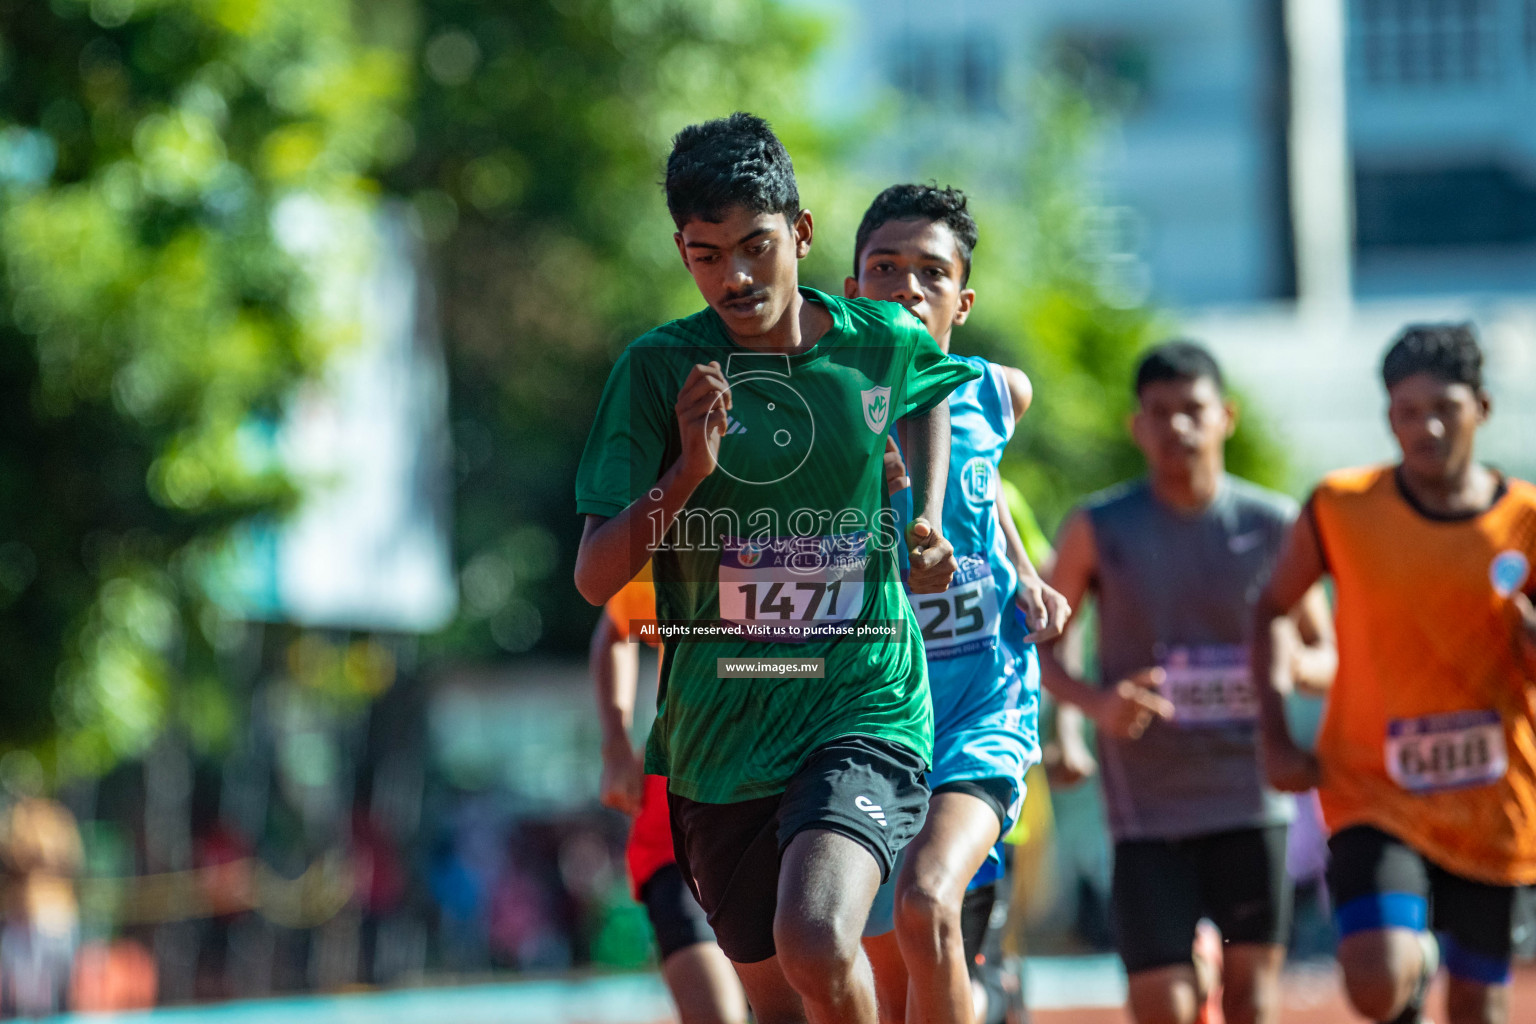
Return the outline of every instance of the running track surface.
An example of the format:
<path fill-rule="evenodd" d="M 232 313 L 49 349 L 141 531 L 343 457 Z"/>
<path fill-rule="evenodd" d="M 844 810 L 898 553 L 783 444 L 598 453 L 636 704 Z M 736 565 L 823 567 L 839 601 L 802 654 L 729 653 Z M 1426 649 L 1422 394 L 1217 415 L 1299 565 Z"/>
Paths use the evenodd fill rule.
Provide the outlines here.
<path fill-rule="evenodd" d="M 1364 1020 L 1351 1010 L 1343 996 L 1338 977 L 1331 965 L 1315 964 L 1288 971 L 1283 992 L 1280 1024 L 1364 1024 Z M 1037 1009 L 1032 1012 L 1032 1024 L 1128 1024 L 1130 1017 L 1122 1008 L 1093 1007 L 1068 1009 Z M 1516 971 L 1511 999 L 1510 1021 L 1514 1024 L 1536 1018 L 1536 966 L 1526 966 Z M 1444 996 L 1444 973 L 1431 989 L 1425 1018 L 1439 1022 L 1446 1022 Z"/>
<path fill-rule="evenodd" d="M 118 1014 L 82 1015 L 53 1019 L 72 1024 L 376 1024 L 383 1020 L 396 1024 L 673 1024 L 664 986 L 654 974 L 543 980 L 265 1000 Z M 1065 957 L 1028 960 L 1027 979 L 1034 1024 L 1128 1024 L 1123 1008 L 1125 978 L 1113 957 Z M 1359 1021 L 1343 1000 L 1335 970 L 1330 961 L 1295 966 L 1287 971 L 1281 1014 L 1281 1024 L 1355 1024 Z M 1536 1017 L 1536 965 L 1517 970 L 1511 1005 L 1513 1022 Z M 1429 1007 L 1431 1018 L 1444 1021 L 1443 978 L 1432 992 Z"/>

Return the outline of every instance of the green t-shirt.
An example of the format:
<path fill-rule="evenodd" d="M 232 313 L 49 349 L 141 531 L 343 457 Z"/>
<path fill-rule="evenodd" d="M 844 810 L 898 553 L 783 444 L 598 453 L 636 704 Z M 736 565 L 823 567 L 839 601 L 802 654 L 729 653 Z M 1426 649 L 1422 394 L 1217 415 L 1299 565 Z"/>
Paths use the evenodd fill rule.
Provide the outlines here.
<path fill-rule="evenodd" d="M 613 517 L 650 488 L 682 452 L 674 405 L 692 366 L 718 360 L 731 387 L 733 403 L 716 470 L 700 484 L 652 557 L 661 621 L 736 624 L 747 634 L 666 640 L 661 697 L 646 756 L 646 772 L 669 776 L 671 790 L 693 800 L 725 804 L 779 793 L 810 751 L 839 736 L 862 735 L 891 739 L 931 758 L 932 720 L 921 636 L 901 586 L 895 548 L 902 540 L 886 494 L 881 456 L 893 421 L 931 408 L 979 372 L 944 355 L 916 318 L 895 303 L 839 299 L 802 287 L 803 296 L 826 307 L 834 324 L 814 346 L 792 355 L 754 352 L 732 342 L 710 309 L 652 330 L 625 349 L 610 375 L 578 470 L 577 505 L 580 513 Z M 718 677 L 716 658 L 824 658 L 825 678 Z"/>

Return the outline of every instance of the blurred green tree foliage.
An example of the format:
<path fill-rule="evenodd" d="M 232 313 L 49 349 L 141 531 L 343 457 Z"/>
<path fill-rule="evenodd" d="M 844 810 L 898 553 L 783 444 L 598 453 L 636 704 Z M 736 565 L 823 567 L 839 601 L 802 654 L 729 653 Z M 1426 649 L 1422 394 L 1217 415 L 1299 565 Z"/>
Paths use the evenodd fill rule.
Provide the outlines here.
<path fill-rule="evenodd" d="M 166 723 L 178 723 L 202 744 L 217 742 L 232 720 L 219 662 L 241 633 L 202 593 L 203 564 L 233 523 L 254 512 L 277 509 L 292 495 L 256 435 L 280 413 L 284 398 L 342 338 L 316 327 L 317 301 L 275 237 L 273 211 L 285 198 L 301 194 L 336 203 L 366 202 L 377 189 L 362 175 L 410 133 L 392 109 L 407 79 L 400 52 L 359 38 L 349 0 L 0 0 L 0 495 L 0 746 L 34 742 L 52 750 L 63 773 L 92 772 L 143 750 Z"/>
<path fill-rule="evenodd" d="M 456 539 L 463 598 L 459 620 L 433 647 L 438 656 L 495 657 L 539 647 L 570 652 L 584 648 L 595 614 L 576 593 L 569 577 L 581 526 L 574 512 L 574 471 L 611 363 L 624 344 L 659 323 L 702 306 L 676 252 L 660 186 L 671 136 L 689 123 L 747 108 L 770 118 L 796 158 L 803 196 L 813 205 L 828 172 L 825 137 L 806 127 L 800 115 L 800 78 L 814 50 L 818 26 L 768 0 L 537 0 L 512 4 L 423 0 L 415 60 L 420 77 L 410 118 L 415 130 L 414 153 L 386 178 L 388 185 L 411 198 L 433 249 L 449 356 L 457 476 Z M 842 278 L 822 246 L 811 263 L 828 283 Z"/>

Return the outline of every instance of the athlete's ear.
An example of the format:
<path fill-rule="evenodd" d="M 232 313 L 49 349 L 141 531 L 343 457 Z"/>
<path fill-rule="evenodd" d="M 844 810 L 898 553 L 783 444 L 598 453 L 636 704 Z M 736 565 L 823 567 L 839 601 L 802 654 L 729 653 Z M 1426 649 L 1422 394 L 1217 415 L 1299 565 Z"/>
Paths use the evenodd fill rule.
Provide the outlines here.
<path fill-rule="evenodd" d="M 1233 399 L 1227 398 L 1223 402 L 1227 420 L 1227 424 L 1224 437 L 1230 439 L 1235 433 L 1239 420 L 1239 407 Z"/>
<path fill-rule="evenodd" d="M 1490 393 L 1485 390 L 1480 388 L 1476 393 L 1480 413 L 1479 418 L 1479 424 L 1486 422 L 1491 415 L 1492 407 L 1492 401 Z"/>
<path fill-rule="evenodd" d="M 674 240 L 681 258 L 686 269 L 688 266 L 688 262 L 686 249 L 683 237 L 679 230 L 674 233 Z"/>
<path fill-rule="evenodd" d="M 973 305 L 975 297 L 974 289 L 965 288 L 959 294 L 959 301 L 953 321 L 954 326 L 964 324 Z"/>
<path fill-rule="evenodd" d="M 845 298 L 852 299 L 859 297 L 859 288 L 858 279 L 852 275 L 845 278 L 844 289 Z"/>
<path fill-rule="evenodd" d="M 811 248 L 813 232 L 813 219 L 810 210 L 801 210 L 791 226 L 795 238 L 796 254 L 797 258 L 803 258 L 808 255 Z"/>

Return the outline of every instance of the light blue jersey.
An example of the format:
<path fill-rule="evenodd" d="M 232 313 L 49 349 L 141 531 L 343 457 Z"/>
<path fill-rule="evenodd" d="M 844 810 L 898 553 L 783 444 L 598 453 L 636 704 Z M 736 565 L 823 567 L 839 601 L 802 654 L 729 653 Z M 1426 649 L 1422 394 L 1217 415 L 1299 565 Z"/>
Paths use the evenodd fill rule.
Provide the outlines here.
<path fill-rule="evenodd" d="M 1011 783 L 1012 793 L 1002 830 L 1005 835 L 1019 818 L 1025 793 L 1024 773 L 1040 760 L 1038 721 L 1040 674 L 1035 647 L 1022 641 L 1026 631 L 1014 613 L 1013 600 L 1018 580 L 996 512 L 1000 459 L 1015 429 L 1011 397 L 1002 368 L 981 358 L 951 355 L 953 359 L 982 370 L 982 377 L 963 384 L 950 394 L 951 448 L 943 516 L 943 533 L 953 546 L 959 566 L 949 588 L 941 594 L 908 594 L 923 633 L 934 713 L 934 757 L 928 781 L 933 790 L 950 783 L 996 778 Z M 893 926 L 894 873 L 878 895 L 864 935 L 882 935 Z M 1002 867 L 996 846 L 970 884 L 971 889 L 997 879 Z M 912 517 L 912 492 L 909 488 L 891 497 L 903 532 Z"/>
<path fill-rule="evenodd" d="M 1038 724 L 1039 672 L 1036 651 L 1022 641 L 1025 631 L 1011 607 L 1018 580 L 996 512 L 1000 459 L 1015 427 L 1010 394 L 1002 368 L 978 357 L 950 356 L 982 371 L 982 376 L 959 387 L 949 398 L 952 437 L 942 530 L 954 549 L 960 566 L 948 590 L 940 594 L 910 595 L 923 635 L 935 713 L 935 755 L 930 784 L 936 788 L 949 782 L 989 778 L 1009 779 L 1016 783 L 1008 818 L 1015 821 L 1023 801 L 1023 773 L 1039 760 Z M 910 521 L 912 496 L 909 489 L 891 499 L 904 527 Z"/>

